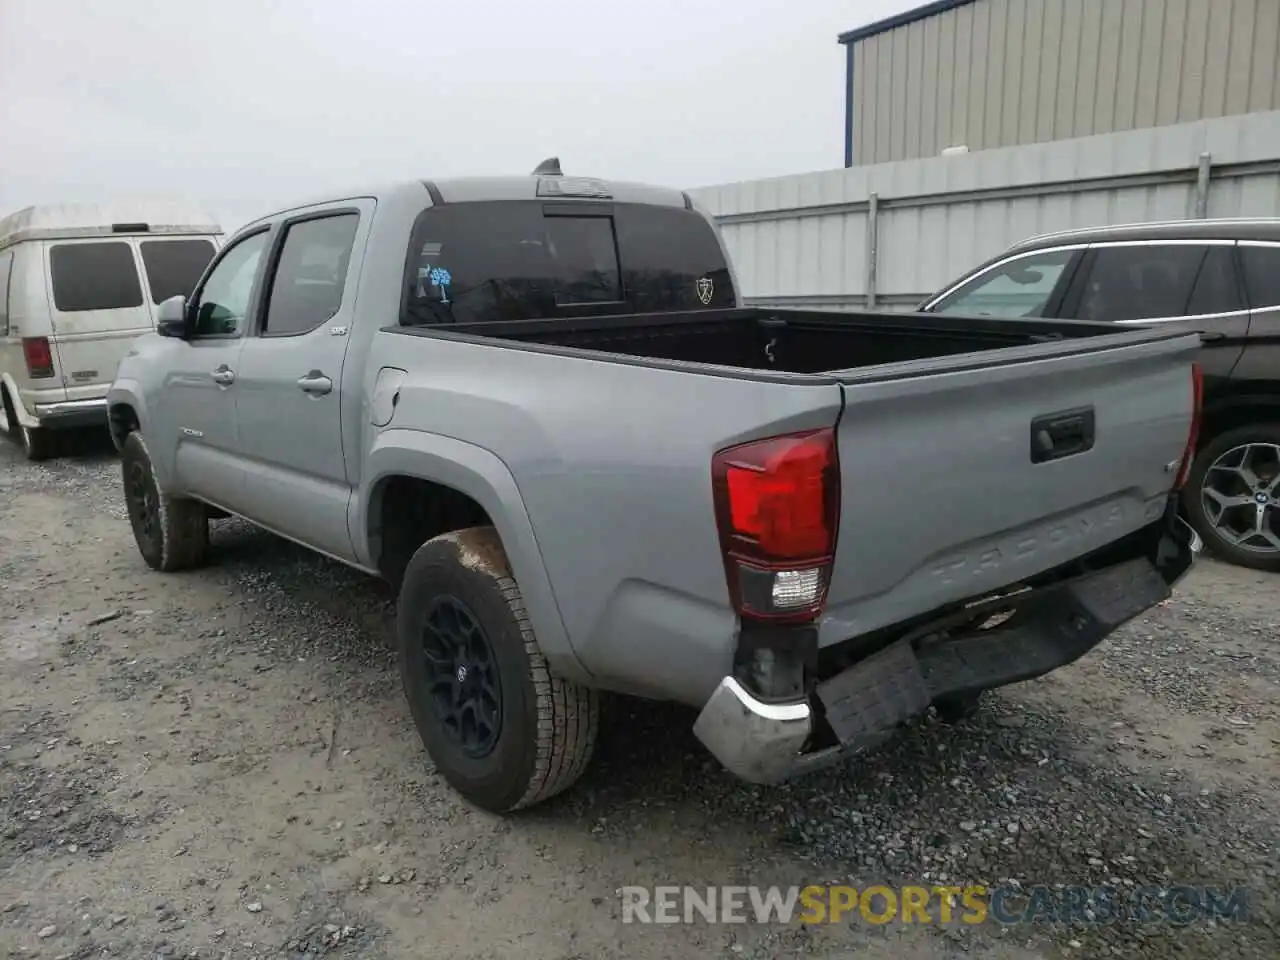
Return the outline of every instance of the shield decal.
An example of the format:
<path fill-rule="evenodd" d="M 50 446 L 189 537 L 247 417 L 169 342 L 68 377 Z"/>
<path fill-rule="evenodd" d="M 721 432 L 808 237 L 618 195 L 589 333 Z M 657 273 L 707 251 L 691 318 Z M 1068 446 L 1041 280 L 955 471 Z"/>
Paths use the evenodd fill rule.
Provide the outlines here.
<path fill-rule="evenodd" d="M 708 277 L 702 277 L 697 280 L 696 285 L 696 291 L 698 298 L 703 305 L 709 305 L 712 300 L 714 292 L 714 285 L 712 279 Z"/>

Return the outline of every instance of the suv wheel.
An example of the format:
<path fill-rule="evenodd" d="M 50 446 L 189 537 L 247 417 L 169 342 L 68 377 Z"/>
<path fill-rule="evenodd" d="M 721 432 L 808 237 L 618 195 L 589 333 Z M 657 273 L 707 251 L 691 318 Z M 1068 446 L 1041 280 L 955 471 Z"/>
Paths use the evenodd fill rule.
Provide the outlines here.
<path fill-rule="evenodd" d="M 405 570 L 399 596 L 397 630 L 403 684 L 417 729 L 435 766 L 451 787 L 476 806 L 494 813 L 504 813 L 541 802 L 568 788 L 580 778 L 593 754 L 599 722 L 600 702 L 597 692 L 553 675 L 540 651 L 517 585 L 511 576 L 498 536 L 491 526 L 446 533 L 419 546 Z"/>
<path fill-rule="evenodd" d="M 1268 571 L 1280 571 L 1280 422 L 1239 427 L 1217 436 L 1198 453 L 1182 496 L 1183 506 L 1189 520 L 1209 549 L 1222 559 L 1239 566 Z"/>

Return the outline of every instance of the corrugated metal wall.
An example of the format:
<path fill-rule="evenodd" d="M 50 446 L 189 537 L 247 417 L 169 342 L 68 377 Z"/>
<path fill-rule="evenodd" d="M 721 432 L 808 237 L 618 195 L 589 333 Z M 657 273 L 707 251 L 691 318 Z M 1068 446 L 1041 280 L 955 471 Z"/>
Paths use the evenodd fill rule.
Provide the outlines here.
<path fill-rule="evenodd" d="M 853 43 L 852 110 L 853 161 L 855 165 L 934 156 L 947 146 L 964 145 L 976 150 L 1158 126 L 1200 119 L 1280 109 L 1280 0 L 980 0 Z"/>
<path fill-rule="evenodd" d="M 880 307 L 910 307 L 989 256 L 1028 236 L 1057 230 L 1126 222 L 1179 219 L 1205 214 L 1212 217 L 1280 217 L 1280 111 L 953 156 L 906 161 L 703 188 L 689 191 L 720 223 L 745 296 L 757 303 L 838 308 L 865 305 L 872 290 Z"/>

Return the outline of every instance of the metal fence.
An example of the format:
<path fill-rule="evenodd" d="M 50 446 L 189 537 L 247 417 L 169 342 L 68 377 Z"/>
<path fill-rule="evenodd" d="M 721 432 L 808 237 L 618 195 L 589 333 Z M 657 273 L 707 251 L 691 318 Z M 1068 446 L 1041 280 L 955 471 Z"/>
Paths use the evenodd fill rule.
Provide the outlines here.
<path fill-rule="evenodd" d="M 1280 110 L 1061 141 L 700 188 L 689 192 L 719 221 L 747 301 L 763 305 L 838 309 L 867 306 L 907 310 L 976 264 L 1028 236 L 1078 227 L 1199 217 L 1280 217 Z"/>

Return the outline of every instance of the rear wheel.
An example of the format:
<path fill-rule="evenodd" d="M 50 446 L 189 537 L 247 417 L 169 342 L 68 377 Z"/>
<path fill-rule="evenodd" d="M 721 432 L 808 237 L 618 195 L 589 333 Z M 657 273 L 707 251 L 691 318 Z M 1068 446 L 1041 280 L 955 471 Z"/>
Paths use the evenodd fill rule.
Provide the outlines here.
<path fill-rule="evenodd" d="M 1280 571 L 1280 422 L 1242 426 L 1217 436 L 1198 453 L 1182 495 L 1183 507 L 1188 519 L 1212 552 L 1229 563 L 1259 570 Z"/>
<path fill-rule="evenodd" d="M 36 462 L 47 459 L 54 454 L 54 437 L 49 430 L 37 427 L 29 428 L 20 424 L 17 418 L 14 404 L 7 389 L 2 389 L 0 393 L 6 424 L 7 432 L 12 440 L 21 445 L 27 459 Z"/>
<path fill-rule="evenodd" d="M 600 703 L 597 692 L 553 675 L 540 651 L 518 587 L 511 575 L 496 532 L 488 526 L 445 534 L 421 545 L 408 564 L 401 584 L 397 629 L 403 684 L 418 731 L 437 770 L 458 793 L 480 808 L 501 814 L 541 802 L 568 788 L 580 778 L 593 754 L 599 722 Z"/>
<path fill-rule="evenodd" d="M 144 560 L 153 569 L 168 572 L 191 568 L 203 564 L 208 548 L 208 521 L 204 505 L 194 500 L 168 495 L 159 488 L 147 447 L 140 433 L 134 431 L 126 437 L 120 452 L 126 505 L 136 542 Z"/>

